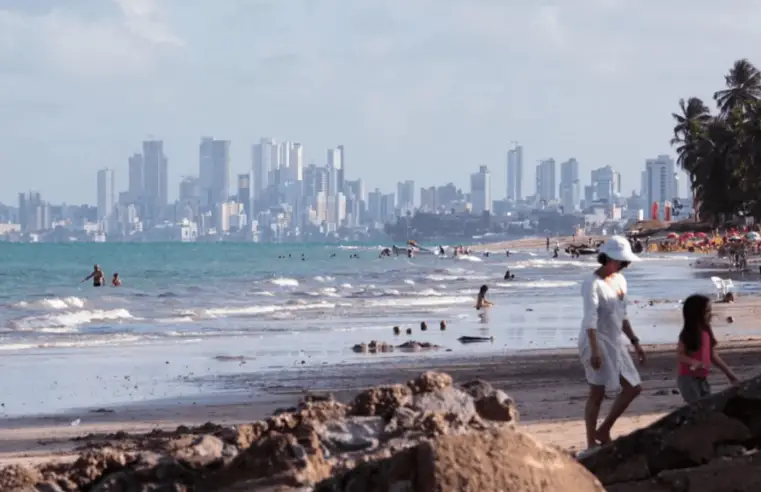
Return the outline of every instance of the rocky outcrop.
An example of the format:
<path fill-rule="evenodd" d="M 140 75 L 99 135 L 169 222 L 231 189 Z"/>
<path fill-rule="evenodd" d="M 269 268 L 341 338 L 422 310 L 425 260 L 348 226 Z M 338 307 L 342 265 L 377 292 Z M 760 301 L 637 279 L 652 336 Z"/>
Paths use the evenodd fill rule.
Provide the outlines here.
<path fill-rule="evenodd" d="M 34 469 L 15 466 L 0 470 L 0 490 L 73 491 L 105 492 L 162 490 L 183 491 L 270 491 L 281 490 L 360 491 L 412 490 L 427 491 L 451 490 L 466 491 L 603 491 L 601 485 L 590 473 L 564 453 L 540 444 L 514 428 L 519 417 L 509 396 L 480 380 L 457 387 L 449 375 L 429 372 L 405 384 L 382 386 L 363 391 L 347 406 L 327 396 L 310 395 L 295 408 L 277 414 L 266 420 L 238 426 L 220 426 L 210 423 L 196 428 L 180 427 L 170 432 L 157 430 L 145 435 L 91 435 L 81 438 L 80 456 L 74 463 L 45 465 Z"/>
<path fill-rule="evenodd" d="M 599 478 L 609 491 L 628 492 L 647 491 L 660 492 L 736 492 L 761 490 L 761 463 L 758 452 L 761 447 L 761 375 L 740 385 L 673 412 L 647 427 L 620 438 L 581 460 L 584 465 Z"/>

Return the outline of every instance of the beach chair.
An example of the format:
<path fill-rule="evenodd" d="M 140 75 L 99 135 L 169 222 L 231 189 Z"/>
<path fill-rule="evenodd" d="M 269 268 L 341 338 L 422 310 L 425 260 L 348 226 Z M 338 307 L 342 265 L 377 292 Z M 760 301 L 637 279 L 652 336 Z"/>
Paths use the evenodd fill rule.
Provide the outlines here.
<path fill-rule="evenodd" d="M 710 278 L 713 283 L 716 289 L 716 296 L 717 300 L 723 300 L 724 296 L 727 292 L 726 284 L 724 280 L 715 276 L 713 276 Z M 731 280 L 728 281 L 731 282 Z"/>
<path fill-rule="evenodd" d="M 725 279 L 723 280 L 724 288 L 724 294 L 726 294 L 733 291 L 734 287 L 734 285 L 732 279 Z"/>

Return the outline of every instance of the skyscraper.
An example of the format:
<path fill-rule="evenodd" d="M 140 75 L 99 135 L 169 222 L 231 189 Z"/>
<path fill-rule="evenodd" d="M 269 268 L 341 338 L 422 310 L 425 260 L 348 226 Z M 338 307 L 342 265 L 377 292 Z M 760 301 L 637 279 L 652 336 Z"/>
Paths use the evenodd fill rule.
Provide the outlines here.
<path fill-rule="evenodd" d="M 646 177 L 645 181 L 646 189 L 645 197 L 647 200 L 647 208 L 651 207 L 653 203 L 658 203 L 660 211 L 664 210 L 664 202 L 672 200 L 677 197 L 677 183 L 675 177 L 675 161 L 666 155 L 660 155 L 655 158 L 646 160 Z"/>
<path fill-rule="evenodd" d="M 97 212 L 99 221 L 106 221 L 111 218 L 113 212 L 113 208 L 116 201 L 114 173 L 112 169 L 102 169 L 97 172 Z"/>
<path fill-rule="evenodd" d="M 414 209 L 414 200 L 415 188 L 414 181 L 409 180 L 402 182 L 397 183 L 397 194 L 398 206 L 404 212 L 408 210 L 411 211 Z"/>
<path fill-rule="evenodd" d="M 303 181 L 303 146 L 299 143 L 293 143 L 290 149 L 288 160 L 288 166 L 289 174 L 288 179 L 291 181 Z"/>
<path fill-rule="evenodd" d="M 230 156 L 229 152 L 230 142 L 225 140 L 217 140 L 211 137 L 202 137 L 199 147 L 199 183 L 201 190 L 201 208 L 206 209 L 216 210 L 219 203 L 226 202 L 230 195 L 229 189 L 230 171 Z"/>
<path fill-rule="evenodd" d="M 575 158 L 571 158 L 561 164 L 561 175 L 559 187 L 559 195 L 562 206 L 568 211 L 574 210 L 579 206 L 581 189 L 579 175 L 579 164 Z"/>
<path fill-rule="evenodd" d="M 237 178 L 237 202 L 242 205 L 248 217 L 250 217 L 252 204 L 251 185 L 251 173 L 245 173 L 243 174 L 239 174 Z"/>
<path fill-rule="evenodd" d="M 492 204 L 490 189 L 491 184 L 490 179 L 490 173 L 486 166 L 480 166 L 478 172 L 470 175 L 470 189 L 472 209 L 472 214 L 480 215 L 485 212 L 491 212 Z"/>
<path fill-rule="evenodd" d="M 277 149 L 275 141 L 270 138 L 262 138 L 258 144 L 253 145 L 252 150 L 252 158 L 253 184 L 252 188 L 254 201 L 258 201 L 264 198 L 265 190 L 270 186 L 270 175 L 272 168 L 277 166 L 276 157 L 277 159 Z"/>
<path fill-rule="evenodd" d="M 136 203 L 140 201 L 143 195 L 144 181 L 144 162 L 142 154 L 136 153 L 128 159 L 128 194 L 132 203 Z"/>
<path fill-rule="evenodd" d="M 556 197 L 557 186 L 556 188 L 556 164 L 554 159 L 550 158 L 542 161 L 536 166 L 536 191 L 537 199 L 548 202 L 554 200 Z"/>
<path fill-rule="evenodd" d="M 144 201 L 146 218 L 151 221 L 155 222 L 163 218 L 164 210 L 168 202 L 168 162 L 163 150 L 163 141 L 159 140 L 143 141 L 144 179 Z"/>
<path fill-rule="evenodd" d="M 345 150 L 343 145 L 338 145 L 337 149 L 340 153 L 340 167 L 337 172 L 337 187 L 340 192 L 344 192 L 344 186 L 346 177 L 345 174 L 346 159 Z"/>
<path fill-rule="evenodd" d="M 515 142 L 513 142 L 513 148 L 507 152 L 507 189 L 506 198 L 513 200 L 522 200 L 523 156 L 523 148 Z"/>
<path fill-rule="evenodd" d="M 591 171 L 591 184 L 594 190 L 596 200 L 602 200 L 612 202 L 614 198 L 614 195 L 620 194 L 620 174 L 613 170 L 611 166 L 604 166 L 604 167 Z"/>
<path fill-rule="evenodd" d="M 327 189 L 328 196 L 335 195 L 340 191 L 343 184 L 341 180 L 339 188 L 339 174 L 342 176 L 339 172 L 342 168 L 342 150 L 341 146 L 336 148 L 331 148 L 327 150 L 327 162 L 326 164 L 329 177 L 328 186 L 328 191 Z"/>

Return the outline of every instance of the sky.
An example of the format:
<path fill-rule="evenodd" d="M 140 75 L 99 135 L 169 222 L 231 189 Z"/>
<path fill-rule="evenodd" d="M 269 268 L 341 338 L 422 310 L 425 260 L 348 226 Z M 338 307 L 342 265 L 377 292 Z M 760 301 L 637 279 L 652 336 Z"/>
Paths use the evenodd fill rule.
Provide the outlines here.
<path fill-rule="evenodd" d="M 492 172 L 492 197 L 504 198 L 506 153 L 512 140 L 524 145 L 524 192 L 533 193 L 535 162 L 551 156 L 560 162 L 574 156 L 580 163 L 583 185 L 592 169 L 609 164 L 621 172 L 625 194 L 638 187 L 645 158 L 673 152 L 669 144 L 679 98 L 697 96 L 709 100 L 735 59 L 747 58 L 761 66 L 761 2 L 700 0 L 566 0 L 557 2 L 513 0 L 0 0 L 0 202 L 15 204 L 18 191 L 36 190 L 51 202 L 95 203 L 97 169 L 114 168 L 119 191 L 126 187 L 127 159 L 145 138 L 163 138 L 169 162 L 170 198 L 176 197 L 179 178 L 198 174 L 198 142 L 205 135 L 231 140 L 232 174 L 251 169 L 250 145 L 265 136 L 303 143 L 306 163 L 325 164 L 326 147 L 345 144 L 347 179 L 364 178 L 367 188 L 394 191 L 397 180 L 413 179 L 419 187 L 452 182 L 467 189 L 469 174 L 485 164 Z"/>

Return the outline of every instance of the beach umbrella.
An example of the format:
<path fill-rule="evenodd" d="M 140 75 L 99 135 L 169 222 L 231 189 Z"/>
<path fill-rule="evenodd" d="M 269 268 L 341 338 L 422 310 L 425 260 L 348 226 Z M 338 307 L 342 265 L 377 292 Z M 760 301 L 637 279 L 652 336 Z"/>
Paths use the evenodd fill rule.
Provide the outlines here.
<path fill-rule="evenodd" d="M 730 241 L 741 241 L 743 239 L 742 237 L 738 235 L 734 235 L 729 238 Z"/>
<path fill-rule="evenodd" d="M 671 233 L 669 233 L 667 237 L 669 239 L 677 239 L 679 237 L 677 233 L 673 232 Z"/>
<path fill-rule="evenodd" d="M 757 241 L 761 240 L 761 236 L 758 232 L 752 231 L 754 232 L 749 232 L 745 235 L 746 239 L 750 240 L 751 241 Z"/>
<path fill-rule="evenodd" d="M 697 237 L 703 238 L 707 237 L 706 233 L 702 232 L 699 232 L 694 235 Z"/>

